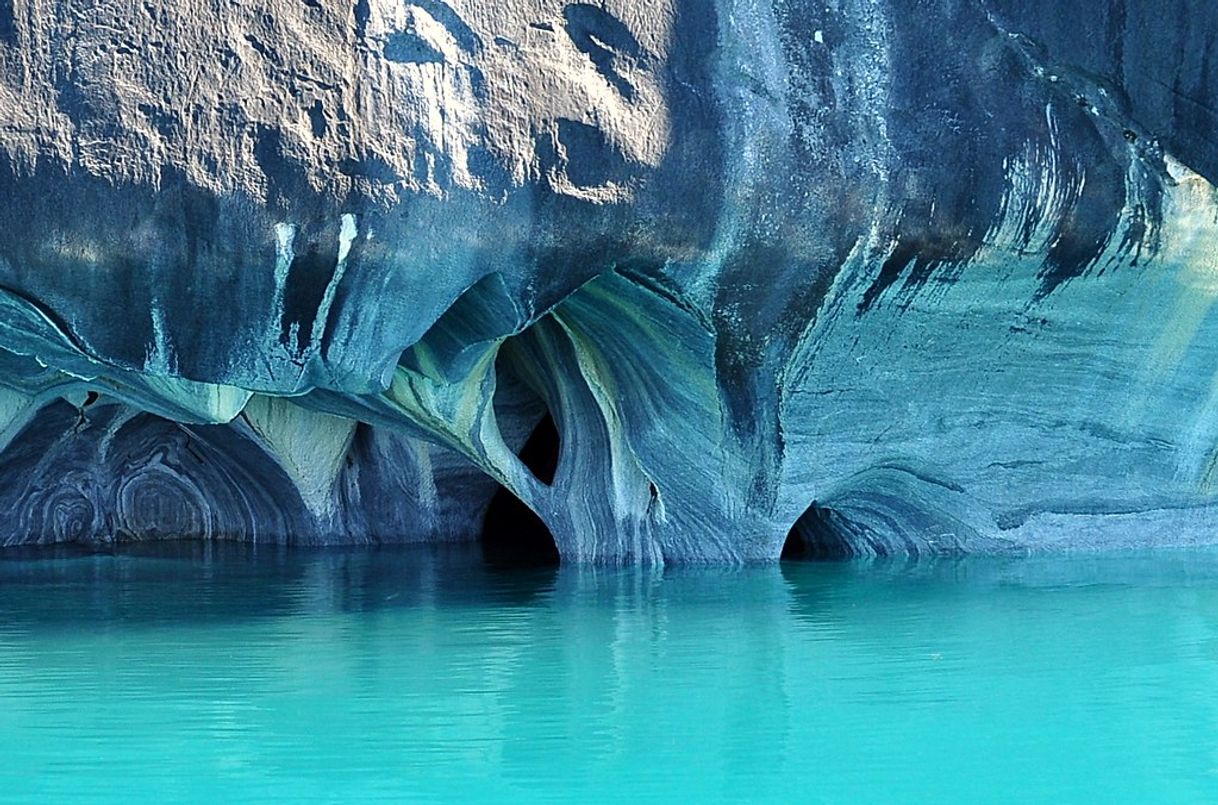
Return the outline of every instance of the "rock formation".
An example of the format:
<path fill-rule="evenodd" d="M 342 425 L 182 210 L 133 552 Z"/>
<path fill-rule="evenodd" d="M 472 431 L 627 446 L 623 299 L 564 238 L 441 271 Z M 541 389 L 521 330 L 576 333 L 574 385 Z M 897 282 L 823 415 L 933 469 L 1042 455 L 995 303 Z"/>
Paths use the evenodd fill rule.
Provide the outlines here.
<path fill-rule="evenodd" d="M 0 502 L 3 544 L 205 538 L 316 544 L 477 539 L 489 500 L 502 486 L 542 518 L 565 561 L 639 563 L 774 560 L 787 547 L 822 557 L 1163 546 L 1218 540 L 1218 56 L 1218 6 L 1199 0 L 647 0 L 411 0 L 178 0 L 0 0 Z M 518 457 L 531 431 L 548 415 L 560 434 L 554 477 L 542 477 Z"/>

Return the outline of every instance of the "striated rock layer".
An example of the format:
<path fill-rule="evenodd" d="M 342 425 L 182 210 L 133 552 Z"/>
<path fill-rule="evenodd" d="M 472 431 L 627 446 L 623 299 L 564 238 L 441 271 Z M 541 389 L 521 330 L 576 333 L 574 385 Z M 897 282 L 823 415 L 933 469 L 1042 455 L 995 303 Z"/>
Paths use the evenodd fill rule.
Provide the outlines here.
<path fill-rule="evenodd" d="M 606 0 L 598 4 L 544 0 L 250 0 L 244 3 L 0 0 L 0 506 L 3 544 L 201 538 L 316 544 L 477 539 L 490 500 L 502 486 L 542 518 L 565 561 L 641 563 L 774 560 L 784 549 L 819 556 L 1001 552 L 1188 544 L 1218 540 L 1218 65 L 1218 6 L 1199 0 L 830 0 Z M 519 458 L 531 431 L 548 415 L 559 433 L 553 477 Z"/>

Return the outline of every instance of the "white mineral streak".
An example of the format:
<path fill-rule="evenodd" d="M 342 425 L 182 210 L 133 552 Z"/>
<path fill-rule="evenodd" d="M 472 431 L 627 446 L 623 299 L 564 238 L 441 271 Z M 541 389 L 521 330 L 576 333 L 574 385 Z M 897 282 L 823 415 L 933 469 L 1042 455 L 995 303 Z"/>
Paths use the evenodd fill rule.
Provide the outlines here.
<path fill-rule="evenodd" d="M 153 335 L 153 342 L 144 369 L 151 374 L 158 375 L 171 375 L 177 371 L 172 365 L 172 348 L 168 340 L 166 320 L 164 311 L 158 301 L 154 300 L 150 310 Z"/>
<path fill-rule="evenodd" d="M 311 337 L 311 350 L 314 355 L 320 354 L 322 338 L 329 320 L 331 308 L 338 288 L 343 278 L 352 244 L 358 232 L 354 215 L 347 213 L 342 215 L 336 266 L 332 277 L 325 290 L 314 321 Z"/>
<path fill-rule="evenodd" d="M 284 313 L 285 290 L 290 267 L 294 257 L 294 245 L 297 229 L 295 225 L 285 222 L 275 224 L 275 261 L 273 278 L 274 286 L 273 295 L 268 308 L 269 314 L 264 337 L 265 343 L 273 344 L 278 342 L 281 324 Z"/>
<path fill-rule="evenodd" d="M 1048 251 L 1064 217 L 1069 214 L 1082 191 L 1084 181 L 1083 172 L 1077 171 L 1074 180 L 1064 177 L 1059 165 L 1061 154 L 1058 125 L 1051 104 L 1044 109 L 1050 137 L 1047 143 L 1028 142 L 1024 152 L 1004 160 L 1007 185 L 996 221 L 985 238 L 985 243 L 996 251 L 996 256 L 1011 252 L 1043 255 Z"/>

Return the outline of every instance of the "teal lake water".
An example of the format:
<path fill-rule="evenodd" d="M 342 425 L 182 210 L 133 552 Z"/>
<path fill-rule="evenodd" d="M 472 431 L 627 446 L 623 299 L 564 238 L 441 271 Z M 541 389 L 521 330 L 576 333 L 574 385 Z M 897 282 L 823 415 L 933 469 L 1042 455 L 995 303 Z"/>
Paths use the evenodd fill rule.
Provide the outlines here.
<path fill-rule="evenodd" d="M 878 564 L 800 564 L 744 569 L 490 571 L 467 552 L 404 550 L 301 552 L 191 546 L 153 553 L 0 559 L 0 799 L 130 801 L 572 800 L 1027 801 L 1197 801 L 1218 799 L 1218 553 Z"/>

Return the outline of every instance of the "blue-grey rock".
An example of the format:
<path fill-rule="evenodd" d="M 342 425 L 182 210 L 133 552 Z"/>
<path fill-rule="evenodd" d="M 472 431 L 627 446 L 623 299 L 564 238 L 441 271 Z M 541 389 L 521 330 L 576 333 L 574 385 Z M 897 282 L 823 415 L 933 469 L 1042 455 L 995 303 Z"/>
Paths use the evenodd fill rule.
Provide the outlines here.
<path fill-rule="evenodd" d="M 3 544 L 199 537 L 308 544 L 476 539 L 495 489 L 509 489 L 543 519 L 565 560 L 591 562 L 764 561 L 790 547 L 821 556 L 1069 550 L 1214 542 L 1218 536 L 1218 127 L 1218 7 L 1199 1 L 696 0 L 574 2 L 448 0 L 256 0 L 243 4 L 0 2 L 0 510 L 8 515 Z M 557 472 L 541 479 L 518 455 L 547 411 L 559 430 Z"/>

